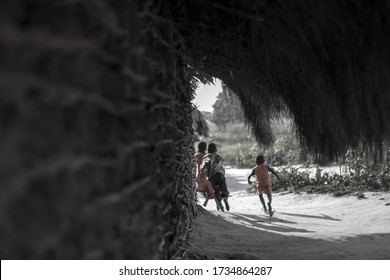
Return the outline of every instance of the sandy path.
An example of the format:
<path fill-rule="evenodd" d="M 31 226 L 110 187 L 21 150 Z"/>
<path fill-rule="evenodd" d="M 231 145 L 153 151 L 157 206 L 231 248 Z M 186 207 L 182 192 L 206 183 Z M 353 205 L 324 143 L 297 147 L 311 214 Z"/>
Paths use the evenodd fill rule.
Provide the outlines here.
<path fill-rule="evenodd" d="M 232 195 L 229 199 L 231 207 L 231 212 L 218 212 L 212 200 L 205 209 L 200 205 L 199 210 L 191 237 L 189 255 L 193 258 L 226 259 L 390 259 L 390 193 L 365 193 L 365 199 L 358 199 L 354 196 L 334 197 L 328 195 L 306 194 L 297 195 L 286 193 L 274 194 L 273 204 L 276 211 L 275 215 L 271 219 L 262 212 L 258 196 L 246 193 L 246 171 L 231 169 L 227 169 L 227 183 Z M 204 203 L 201 196 L 198 204 Z"/>

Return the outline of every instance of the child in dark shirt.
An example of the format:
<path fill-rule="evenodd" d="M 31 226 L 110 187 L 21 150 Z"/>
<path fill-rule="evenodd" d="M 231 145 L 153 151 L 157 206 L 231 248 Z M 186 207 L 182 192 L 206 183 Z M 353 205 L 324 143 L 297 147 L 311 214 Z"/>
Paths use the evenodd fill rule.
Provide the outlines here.
<path fill-rule="evenodd" d="M 227 211 L 231 210 L 228 202 L 229 191 L 228 191 L 225 178 L 225 171 L 222 165 L 223 159 L 217 152 L 217 148 L 215 143 L 210 143 L 208 146 L 208 154 L 205 155 L 201 166 L 201 172 L 207 174 L 208 179 L 213 187 L 218 210 L 224 211 L 224 207 L 222 205 L 221 201 L 223 200 Z"/>

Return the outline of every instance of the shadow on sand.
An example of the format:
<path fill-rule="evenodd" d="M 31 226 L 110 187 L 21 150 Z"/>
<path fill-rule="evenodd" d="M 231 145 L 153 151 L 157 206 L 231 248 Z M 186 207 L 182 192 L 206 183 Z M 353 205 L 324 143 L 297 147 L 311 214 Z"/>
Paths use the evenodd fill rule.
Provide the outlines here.
<path fill-rule="evenodd" d="M 336 221 L 341 221 L 340 219 L 336 219 L 326 215 L 322 214 L 318 215 L 314 215 L 298 214 L 282 212 L 277 212 L 284 215 L 291 216 L 302 217 L 307 218 L 322 219 Z"/>
<path fill-rule="evenodd" d="M 390 259 L 390 233 L 366 235 L 357 235 L 353 237 L 340 238 L 332 240 L 306 237 L 307 230 L 294 227 L 295 222 L 273 218 L 269 220 L 266 216 L 262 217 L 251 215 L 232 213 L 212 213 L 200 207 L 189 240 L 189 247 L 186 254 L 188 259 L 238 259 L 301 260 L 309 259 L 314 260 L 324 260 L 358 259 L 362 260 L 383 259 Z M 310 218 L 338 220 L 326 216 L 306 215 Z M 227 217 L 237 220 L 239 223 L 228 221 Z M 278 226 L 272 223 L 278 221 Z M 301 215 L 299 214 L 284 213 L 294 215 Z"/>

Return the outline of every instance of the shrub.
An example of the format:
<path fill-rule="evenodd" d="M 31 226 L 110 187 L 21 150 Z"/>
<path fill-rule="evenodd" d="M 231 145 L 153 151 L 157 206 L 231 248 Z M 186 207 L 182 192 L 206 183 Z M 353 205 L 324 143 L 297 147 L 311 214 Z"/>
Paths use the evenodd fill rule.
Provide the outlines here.
<path fill-rule="evenodd" d="M 370 191 L 390 191 L 390 170 L 388 166 L 383 171 L 379 172 L 371 171 L 349 172 L 341 175 L 327 172 L 322 173 L 318 167 L 314 177 L 307 171 L 300 171 L 299 169 L 292 167 L 282 168 L 279 172 L 280 181 L 272 176 L 271 177 L 274 192 L 287 191 L 297 193 L 304 191 L 310 193 L 327 193 L 339 196 L 350 194 L 354 194 L 359 198 L 364 198 L 363 192 Z"/>

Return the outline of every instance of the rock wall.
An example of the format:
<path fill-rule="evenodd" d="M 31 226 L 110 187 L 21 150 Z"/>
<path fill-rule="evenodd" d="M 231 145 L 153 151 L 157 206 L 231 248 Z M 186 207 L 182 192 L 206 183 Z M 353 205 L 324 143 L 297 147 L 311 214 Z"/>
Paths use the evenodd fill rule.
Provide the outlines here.
<path fill-rule="evenodd" d="M 194 211 L 194 198 L 191 162 L 193 151 L 193 132 L 191 126 L 191 88 L 183 62 L 179 59 L 173 27 L 166 22 L 158 22 L 159 7 L 152 1 L 98 0 L 82 1 L 66 0 L 58 1 L 2 0 L 0 6 L 0 231 L 0 254 L 2 259 L 168 259 L 181 257 Z"/>

